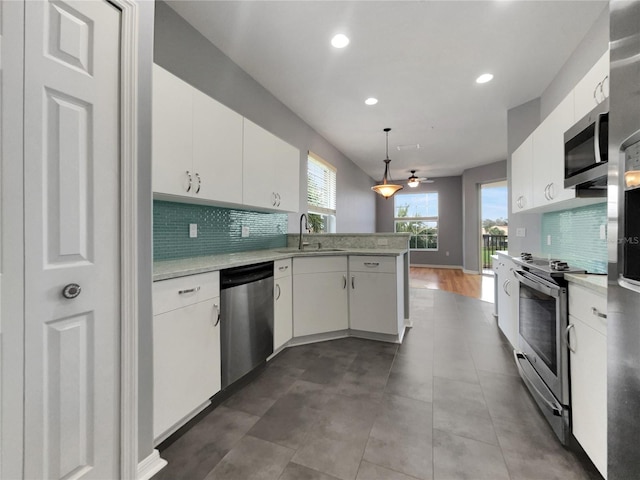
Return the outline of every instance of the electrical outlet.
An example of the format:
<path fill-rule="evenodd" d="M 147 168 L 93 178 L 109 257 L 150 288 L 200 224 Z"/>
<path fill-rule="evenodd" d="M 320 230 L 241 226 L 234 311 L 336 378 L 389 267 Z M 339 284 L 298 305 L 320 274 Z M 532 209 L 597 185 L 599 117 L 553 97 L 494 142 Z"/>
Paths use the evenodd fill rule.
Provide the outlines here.
<path fill-rule="evenodd" d="M 197 224 L 190 224 L 189 227 L 189 237 L 192 238 L 197 238 L 198 234 Z"/>
<path fill-rule="evenodd" d="M 600 240 L 606 240 L 607 236 L 606 229 L 606 225 L 602 224 L 601 226 L 600 224 Z"/>
<path fill-rule="evenodd" d="M 526 228 L 522 227 L 516 229 L 516 237 L 525 237 L 526 235 Z"/>
<path fill-rule="evenodd" d="M 377 245 L 382 246 L 387 246 L 388 244 L 388 239 L 384 238 L 381 238 L 377 239 Z"/>
<path fill-rule="evenodd" d="M 547 235 L 547 245 L 550 246 L 552 242 L 551 239 L 551 235 Z"/>
<path fill-rule="evenodd" d="M 450 255 L 449 251 L 446 251 L 446 256 L 449 256 Z"/>
<path fill-rule="evenodd" d="M 250 230 L 248 226 L 242 226 L 241 233 L 241 237 L 244 238 L 249 237 L 250 235 Z"/>

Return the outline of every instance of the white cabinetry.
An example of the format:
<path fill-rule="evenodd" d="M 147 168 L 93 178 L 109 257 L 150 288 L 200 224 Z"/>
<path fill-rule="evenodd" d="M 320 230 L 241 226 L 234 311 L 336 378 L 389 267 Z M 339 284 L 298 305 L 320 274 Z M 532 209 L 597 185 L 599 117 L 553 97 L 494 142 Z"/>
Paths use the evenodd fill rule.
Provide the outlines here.
<path fill-rule="evenodd" d="M 294 336 L 298 337 L 307 335 L 323 333 L 348 329 L 348 319 L 347 256 L 319 256 L 321 257 L 293 258 L 293 300 Z"/>
<path fill-rule="evenodd" d="M 404 328 L 404 281 L 402 257 L 366 256 L 349 256 L 350 287 L 349 300 L 349 320 L 351 329 L 363 331 L 394 335 L 401 335 Z"/>
<path fill-rule="evenodd" d="M 574 90 L 574 120 L 578 121 L 609 96 L 609 51 L 607 51 L 580 81 L 576 86 Z"/>
<path fill-rule="evenodd" d="M 240 204 L 242 200 L 242 117 L 157 65 L 153 66 L 153 109 L 152 132 L 153 164 L 153 192 L 161 194 Z"/>
<path fill-rule="evenodd" d="M 299 150 L 252 122 L 245 118 L 244 123 L 243 187 L 243 204 L 255 207 L 295 212 L 299 211 L 299 189 L 300 155 Z"/>
<path fill-rule="evenodd" d="M 274 262 L 274 351 L 276 351 L 290 340 L 293 335 L 293 310 L 292 271 L 292 263 L 291 258 Z"/>
<path fill-rule="evenodd" d="M 529 208 L 532 206 L 532 193 L 533 147 L 532 136 L 530 136 L 512 153 L 511 176 L 511 188 L 512 212 L 516 213 Z"/>
<path fill-rule="evenodd" d="M 532 139 L 533 159 L 533 180 L 532 184 L 533 192 L 533 207 L 543 206 L 557 202 L 575 198 L 575 189 L 564 189 L 564 132 L 574 124 L 574 109 L 573 95 L 569 94 L 542 123 L 533 133 Z"/>
<path fill-rule="evenodd" d="M 513 273 L 515 265 L 510 258 L 502 254 L 498 254 L 498 258 L 493 263 L 494 272 L 497 277 L 496 288 L 497 288 L 498 314 L 498 326 L 514 348 L 518 348 L 518 337 L 519 333 L 518 324 L 518 307 L 519 285 L 518 281 Z"/>
<path fill-rule="evenodd" d="M 219 272 L 203 274 L 156 282 L 153 286 L 153 305 L 154 311 L 153 332 L 154 362 L 153 377 L 154 387 L 153 418 L 155 444 L 159 443 L 209 404 L 209 399 L 220 390 L 220 329 L 218 324 L 219 314 Z"/>
<path fill-rule="evenodd" d="M 571 378 L 572 424 L 573 434 L 602 475 L 606 478 L 607 469 L 607 369 L 606 312 L 606 297 L 574 283 L 569 283 L 569 335 Z"/>

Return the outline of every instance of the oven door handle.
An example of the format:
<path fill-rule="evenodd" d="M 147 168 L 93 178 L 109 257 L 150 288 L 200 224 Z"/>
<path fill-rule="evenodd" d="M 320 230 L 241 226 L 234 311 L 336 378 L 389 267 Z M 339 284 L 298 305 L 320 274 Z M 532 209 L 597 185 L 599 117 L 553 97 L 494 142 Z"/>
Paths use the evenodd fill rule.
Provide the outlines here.
<path fill-rule="evenodd" d="M 533 380 L 526 374 L 525 370 L 521 367 L 520 363 L 520 359 L 530 362 L 527 358 L 526 353 L 514 350 L 514 356 L 516 361 L 516 365 L 521 375 L 526 381 L 526 382 L 535 392 L 540 400 L 546 404 L 552 411 L 554 416 L 562 416 L 562 411 L 560 406 L 555 404 L 548 400 L 544 394 L 540 391 Z"/>
<path fill-rule="evenodd" d="M 514 270 L 514 274 L 518 279 L 522 283 L 536 290 L 555 298 L 558 298 L 560 290 L 561 289 L 549 286 L 541 281 L 533 280 L 526 276 L 520 271 Z"/>

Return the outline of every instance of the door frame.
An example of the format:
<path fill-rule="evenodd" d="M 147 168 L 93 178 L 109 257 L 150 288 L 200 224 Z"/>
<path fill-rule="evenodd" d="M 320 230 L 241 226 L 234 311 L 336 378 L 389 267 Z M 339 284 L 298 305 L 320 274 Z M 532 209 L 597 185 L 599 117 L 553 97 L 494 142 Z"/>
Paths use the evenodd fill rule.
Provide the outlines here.
<path fill-rule="evenodd" d="M 0 136 L 2 140 L 0 192 L 1 196 L 0 247 L 0 305 L 0 428 L 0 478 L 22 478 L 24 473 L 24 326 L 24 201 L 24 79 L 23 75 L 24 55 L 24 0 L 17 2 L 2 2 L 0 55 L 2 68 L 1 127 Z M 140 7 L 136 0 L 105 0 L 117 8 L 121 13 L 120 34 L 120 202 L 120 352 L 119 459 L 121 479 L 138 479 L 138 323 L 139 319 L 138 278 L 138 121 L 138 105 L 139 37 Z"/>

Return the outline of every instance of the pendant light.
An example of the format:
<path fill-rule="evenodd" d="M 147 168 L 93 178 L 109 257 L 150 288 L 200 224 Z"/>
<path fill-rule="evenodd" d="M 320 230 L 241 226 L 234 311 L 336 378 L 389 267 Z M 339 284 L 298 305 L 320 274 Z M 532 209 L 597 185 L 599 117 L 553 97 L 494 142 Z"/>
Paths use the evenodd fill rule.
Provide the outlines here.
<path fill-rule="evenodd" d="M 401 185 L 393 184 L 389 177 L 389 165 L 390 161 L 388 154 L 388 134 L 391 128 L 385 128 L 383 132 L 386 132 L 386 157 L 384 161 L 385 165 L 385 169 L 383 177 L 381 184 L 370 187 L 373 191 L 379 194 L 386 199 L 392 197 L 395 193 L 404 188 Z"/>
<path fill-rule="evenodd" d="M 416 170 L 411 170 L 411 174 L 413 174 L 408 178 L 407 183 L 407 185 L 411 188 L 415 188 L 419 186 L 420 182 L 419 178 L 415 176 L 415 174 Z"/>

